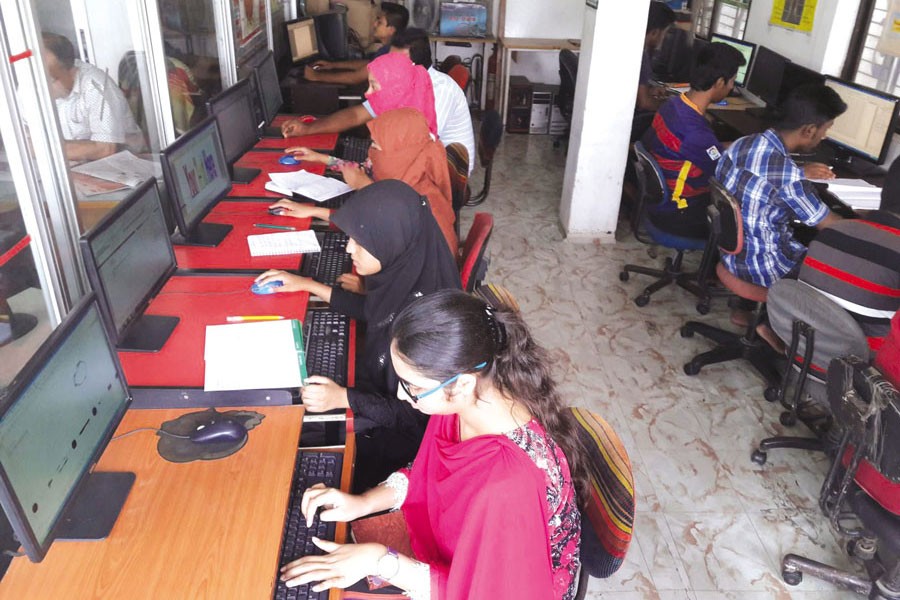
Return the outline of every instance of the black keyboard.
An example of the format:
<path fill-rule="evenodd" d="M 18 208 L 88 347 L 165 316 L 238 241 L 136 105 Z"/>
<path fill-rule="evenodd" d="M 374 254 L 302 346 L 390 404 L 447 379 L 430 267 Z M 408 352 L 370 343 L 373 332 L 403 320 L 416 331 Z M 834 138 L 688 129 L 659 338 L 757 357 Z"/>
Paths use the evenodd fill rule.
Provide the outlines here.
<path fill-rule="evenodd" d="M 342 386 L 346 386 L 350 327 L 350 318 L 336 311 L 329 310 L 311 309 L 306 311 L 306 316 L 303 324 L 306 343 L 306 366 L 308 375 L 321 375 L 329 378 Z"/>
<path fill-rule="evenodd" d="M 335 284 L 339 275 L 352 272 L 352 259 L 346 251 L 348 236 L 342 232 L 332 231 L 317 234 L 321 247 L 321 252 L 305 254 L 301 265 L 300 274 L 305 277 L 310 277 L 319 282 L 330 286 Z"/>
<path fill-rule="evenodd" d="M 283 531 L 281 550 L 279 558 L 279 567 L 305 555 L 319 555 L 324 553 L 312 543 L 312 537 L 334 541 L 335 533 L 335 522 L 319 522 L 318 514 L 314 519 L 312 527 L 308 528 L 301 510 L 301 503 L 303 494 L 307 488 L 316 483 L 322 483 L 329 487 L 340 488 L 343 454 L 336 452 L 298 451 L 296 459 L 287 514 Z M 316 592 L 311 591 L 312 584 L 288 588 L 279 578 L 281 573 L 277 573 L 273 598 L 279 600 L 327 600 L 328 591 Z"/>
<path fill-rule="evenodd" d="M 340 136 L 335 150 L 339 158 L 344 160 L 362 163 L 366 161 L 368 157 L 368 151 L 371 144 L 371 139 L 361 138 L 343 135 Z"/>

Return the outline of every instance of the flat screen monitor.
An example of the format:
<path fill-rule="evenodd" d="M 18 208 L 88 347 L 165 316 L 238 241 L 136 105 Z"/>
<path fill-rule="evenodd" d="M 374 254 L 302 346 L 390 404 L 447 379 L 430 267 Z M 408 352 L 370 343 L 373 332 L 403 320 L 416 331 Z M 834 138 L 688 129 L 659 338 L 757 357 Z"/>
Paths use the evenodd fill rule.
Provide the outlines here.
<path fill-rule="evenodd" d="M 254 146 L 258 140 L 256 115 L 254 110 L 255 94 L 248 77 L 211 98 L 208 103 L 209 113 L 218 123 L 225 160 L 229 167 L 232 180 L 237 183 L 250 183 L 262 170 L 235 167 L 234 163 L 246 152 Z"/>
<path fill-rule="evenodd" d="M 280 127 L 266 128 L 275 118 L 283 103 L 282 94 L 274 58 L 271 52 L 268 52 L 262 62 L 254 68 L 252 76 L 258 104 L 261 110 L 258 116 L 260 122 L 258 126 L 262 135 L 273 137 L 281 137 Z"/>
<path fill-rule="evenodd" d="M 119 349 L 135 351 L 159 351 L 179 321 L 178 317 L 144 314 L 147 305 L 176 269 L 176 261 L 155 180 L 149 178 L 108 214 L 90 231 L 81 238 L 81 249 L 89 279 L 99 301 L 112 337 Z"/>
<path fill-rule="evenodd" d="M 38 562 L 44 558 L 52 542 L 57 539 L 102 539 L 108 535 L 135 479 L 134 473 L 91 472 L 129 406 L 131 398 L 121 367 L 102 320 L 99 306 L 93 294 L 87 294 L 43 344 L 10 385 L 0 403 L 0 502 L 15 536 L 31 561 Z"/>
<path fill-rule="evenodd" d="M 182 238 L 179 242 L 188 245 L 217 246 L 231 229 L 230 225 L 202 222 L 202 220 L 219 200 L 227 195 L 231 187 L 230 178 L 224 156 L 218 127 L 214 118 L 208 117 L 174 142 L 161 152 L 161 163 L 167 192 L 172 204 L 173 213 Z"/>
<path fill-rule="evenodd" d="M 308 17 L 292 21 L 286 22 L 286 27 L 292 61 L 295 63 L 310 59 L 318 54 L 318 41 L 315 26 L 315 22 L 312 17 Z"/>
<path fill-rule="evenodd" d="M 847 110 L 837 118 L 825 138 L 839 149 L 877 164 L 884 162 L 893 134 L 897 118 L 899 98 L 832 77 L 826 77 L 825 85 L 836 91 L 847 105 Z"/>
<path fill-rule="evenodd" d="M 759 45 L 757 50 L 752 69 L 746 82 L 746 89 L 768 105 L 777 105 L 786 65 L 790 62 L 788 59 L 764 46 Z"/>
<path fill-rule="evenodd" d="M 792 91 L 799 86 L 810 84 L 824 84 L 825 76 L 817 72 L 794 63 L 790 62 L 784 66 L 784 70 L 781 87 L 779 91 L 777 105 L 782 106 Z"/>
<path fill-rule="evenodd" d="M 739 68 L 735 81 L 736 87 L 745 87 L 747 72 L 751 67 L 756 49 L 756 44 L 719 34 L 713 34 L 710 38 L 710 42 L 718 42 L 727 44 L 737 49 L 743 56 L 745 60 L 745 64 Z"/>

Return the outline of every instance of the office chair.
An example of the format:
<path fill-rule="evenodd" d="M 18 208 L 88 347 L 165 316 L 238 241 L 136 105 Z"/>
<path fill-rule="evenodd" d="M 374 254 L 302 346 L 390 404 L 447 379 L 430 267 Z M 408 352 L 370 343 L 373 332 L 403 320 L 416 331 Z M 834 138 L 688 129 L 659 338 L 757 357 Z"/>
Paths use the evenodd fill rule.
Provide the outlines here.
<path fill-rule="evenodd" d="M 806 573 L 872 599 L 900 599 L 900 458 L 900 397 L 896 388 L 864 360 L 853 357 L 832 360 L 827 373 L 827 394 L 835 422 L 843 428 L 841 442 L 820 493 L 819 505 L 835 530 L 851 539 L 847 546 L 848 554 L 862 561 L 869 577 L 861 577 L 795 554 L 786 554 L 782 560 L 782 577 L 788 585 L 798 585 Z M 855 516 L 859 525 L 850 525 L 850 516 Z"/>
<path fill-rule="evenodd" d="M 498 112 L 494 110 L 483 112 L 481 126 L 479 131 L 478 146 L 478 152 L 481 164 L 485 171 L 483 187 L 480 192 L 472 197 L 466 202 L 466 206 L 471 207 L 477 206 L 484 202 L 490 190 L 493 161 L 494 155 L 501 140 L 503 128 L 502 120 Z"/>
<path fill-rule="evenodd" d="M 327 60 L 347 60 L 349 56 L 349 29 L 347 17 L 347 7 L 343 5 L 335 5 L 333 9 L 327 12 L 319 14 L 313 16 L 320 55 Z"/>
<path fill-rule="evenodd" d="M 748 360 L 770 387 L 775 386 L 780 379 L 772 361 L 773 350 L 756 334 L 756 327 L 765 320 L 767 288 L 746 282 L 733 275 L 722 263 L 717 262 L 716 273 L 722 285 L 736 295 L 755 303 L 754 315 L 743 334 L 736 333 L 718 328 L 705 323 L 690 321 L 681 327 L 680 335 L 686 339 L 697 333 L 717 343 L 716 348 L 696 356 L 682 367 L 687 375 L 696 375 L 704 366 L 742 358 Z M 711 235 L 722 254 L 737 254 L 743 249 L 743 224 L 740 205 L 737 199 L 713 178 L 709 179 L 712 203 L 709 209 L 711 224 Z"/>
<path fill-rule="evenodd" d="M 460 233 L 460 211 L 467 201 L 469 196 L 468 179 L 468 150 L 462 143 L 455 142 L 445 148 L 447 156 L 451 188 L 452 205 L 455 216 L 454 228 L 458 239 Z"/>
<path fill-rule="evenodd" d="M 630 460 L 620 439 L 604 419 L 597 414 L 574 406 L 571 410 L 578 425 L 576 431 L 580 441 L 587 453 L 591 488 L 589 501 L 582 509 L 581 543 L 580 550 L 581 565 L 575 598 L 580 600 L 585 597 L 589 577 L 606 578 L 616 572 L 623 562 L 632 538 L 635 511 L 634 483 Z"/>
<path fill-rule="evenodd" d="M 459 259 L 460 274 L 462 287 L 467 292 L 472 292 L 485 279 L 489 262 L 485 257 L 486 248 L 492 232 L 494 222 L 491 213 L 479 212 L 474 214 L 474 219 L 462 247 Z"/>
<path fill-rule="evenodd" d="M 772 402 L 780 402 L 789 409 L 780 415 L 781 425 L 792 426 L 797 422 L 799 404 L 806 393 L 815 401 L 827 407 L 826 377 L 828 364 L 835 358 L 848 355 L 868 356 L 868 345 L 866 337 L 857 321 L 845 310 L 813 287 L 795 280 L 784 279 L 775 282 L 769 289 L 767 296 L 767 312 L 771 326 L 781 339 L 791 341 L 787 353 L 789 365 L 784 371 L 780 385 L 766 390 L 766 399 Z M 817 437 L 776 436 L 762 440 L 751 456 L 752 461 L 761 465 L 767 461 L 767 452 L 772 449 L 787 448 L 823 451 L 827 449 L 822 439 L 826 432 L 814 421 L 809 425 Z M 785 398 L 789 389 L 791 398 Z"/>
<path fill-rule="evenodd" d="M 576 81 L 578 66 L 578 55 L 567 49 L 562 49 L 559 54 L 559 64 L 560 86 L 559 90 L 556 95 L 556 103 L 559 108 L 561 113 L 569 127 L 565 133 L 554 139 L 553 146 L 557 148 L 564 139 L 568 143 L 569 132 L 572 116 Z"/>
<path fill-rule="evenodd" d="M 464 93 L 467 92 L 468 86 L 471 80 L 471 76 L 468 68 L 463 64 L 458 64 L 449 69 L 448 75 L 457 83 Z"/>
<path fill-rule="evenodd" d="M 628 281 L 632 272 L 658 278 L 633 300 L 639 308 L 649 303 L 651 295 L 673 283 L 687 290 L 699 298 L 696 308 L 703 315 L 709 311 L 710 295 L 704 284 L 699 283 L 701 279 L 706 280 L 699 274 L 709 272 L 712 260 L 709 256 L 712 252 L 705 252 L 700 272 L 682 272 L 684 252 L 690 250 L 706 250 L 709 239 L 691 238 L 679 236 L 662 231 L 651 222 L 646 213 L 646 207 L 651 204 L 662 205 L 671 201 L 671 193 L 658 163 L 640 142 L 635 142 L 634 149 L 637 159 L 635 163 L 639 188 L 637 213 L 639 225 L 634 231 L 644 230 L 653 242 L 675 251 L 675 256 L 666 258 L 663 269 L 655 269 L 638 265 L 626 264 L 618 276 L 622 282 Z"/>

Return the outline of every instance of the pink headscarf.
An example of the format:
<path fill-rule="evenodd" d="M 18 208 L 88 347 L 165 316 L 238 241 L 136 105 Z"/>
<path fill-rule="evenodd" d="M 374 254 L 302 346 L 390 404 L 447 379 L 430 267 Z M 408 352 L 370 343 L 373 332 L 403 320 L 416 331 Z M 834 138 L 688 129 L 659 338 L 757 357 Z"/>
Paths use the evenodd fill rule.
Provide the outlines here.
<path fill-rule="evenodd" d="M 416 65 L 404 54 L 391 52 L 372 61 L 367 68 L 382 89 L 366 95 L 369 103 L 376 115 L 399 108 L 409 107 L 417 110 L 425 117 L 431 133 L 437 136 L 437 125 L 433 90 L 430 76 L 422 66 Z"/>

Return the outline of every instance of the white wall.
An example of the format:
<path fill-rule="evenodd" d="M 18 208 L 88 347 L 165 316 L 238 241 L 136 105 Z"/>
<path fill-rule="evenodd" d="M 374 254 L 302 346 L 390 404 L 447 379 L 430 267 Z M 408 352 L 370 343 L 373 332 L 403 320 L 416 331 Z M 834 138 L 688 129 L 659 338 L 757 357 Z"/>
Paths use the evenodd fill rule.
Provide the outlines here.
<path fill-rule="evenodd" d="M 803 66 L 826 74 L 839 75 L 846 56 L 860 4 L 859 0 L 820 0 L 817 5 L 813 31 L 809 33 L 794 31 L 770 25 L 769 21 L 773 5 L 773 0 L 754 0 L 749 11 L 748 21 L 744 36 L 746 40 L 764 45 Z"/>
<path fill-rule="evenodd" d="M 506 0 L 505 31 L 501 34 L 505 37 L 532 38 L 581 39 L 584 24 L 586 4 L 584 0 Z M 536 83 L 559 84 L 557 53 L 545 52 L 523 52 L 517 54 L 516 60 L 508 65 L 510 75 L 521 75 Z"/>

